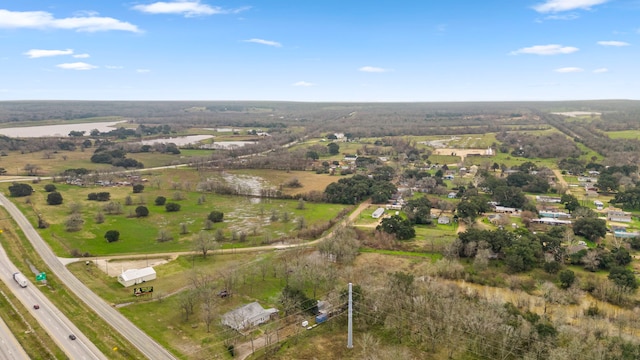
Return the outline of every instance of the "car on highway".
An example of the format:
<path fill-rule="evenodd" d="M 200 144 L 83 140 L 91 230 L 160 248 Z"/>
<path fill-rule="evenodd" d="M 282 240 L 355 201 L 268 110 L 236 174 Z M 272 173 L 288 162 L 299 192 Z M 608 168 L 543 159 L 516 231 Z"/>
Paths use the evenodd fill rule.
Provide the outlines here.
<path fill-rule="evenodd" d="M 75 340 L 76 338 L 77 337 L 73 334 L 70 334 L 69 337 L 70 340 Z"/>
<path fill-rule="evenodd" d="M 33 308 L 37 310 L 38 309 L 41 307 L 37 304 L 35 304 L 34 303 Z"/>

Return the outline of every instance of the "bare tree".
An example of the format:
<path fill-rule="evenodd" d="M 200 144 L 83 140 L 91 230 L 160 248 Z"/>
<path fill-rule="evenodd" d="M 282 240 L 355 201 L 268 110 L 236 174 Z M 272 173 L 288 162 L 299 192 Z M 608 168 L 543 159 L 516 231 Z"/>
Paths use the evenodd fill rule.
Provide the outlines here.
<path fill-rule="evenodd" d="M 194 309 L 197 299 L 197 292 L 192 289 L 184 291 L 180 294 L 179 303 L 179 308 L 183 311 L 184 315 L 185 321 L 189 321 L 189 316 L 194 313 Z"/>
<path fill-rule="evenodd" d="M 202 253 L 203 258 L 207 259 L 206 258 L 209 252 L 217 248 L 217 244 L 214 240 L 210 234 L 204 231 L 200 231 L 197 236 L 194 242 L 194 251 Z"/>

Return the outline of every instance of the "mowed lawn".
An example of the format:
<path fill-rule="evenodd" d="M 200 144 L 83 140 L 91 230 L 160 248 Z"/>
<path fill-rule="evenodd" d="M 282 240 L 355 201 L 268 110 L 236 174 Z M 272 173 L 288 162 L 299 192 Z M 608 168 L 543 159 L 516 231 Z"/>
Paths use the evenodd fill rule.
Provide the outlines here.
<path fill-rule="evenodd" d="M 96 255 L 189 251 L 193 249 L 193 241 L 205 227 L 207 216 L 212 210 L 224 212 L 224 221 L 213 225 L 213 229 L 205 230 L 212 236 L 221 231 L 223 238 L 220 244 L 224 247 L 253 246 L 271 242 L 277 239 L 296 237 L 301 219 L 307 227 L 321 226 L 333 218 L 347 206 L 338 204 L 306 203 L 301 210 L 299 200 L 260 199 L 242 196 L 225 196 L 195 191 L 200 174 L 194 170 L 181 168 L 151 175 L 151 181 L 146 183 L 144 192 L 133 195 L 131 186 L 113 187 L 103 187 L 97 186 L 81 187 L 58 183 L 54 184 L 64 199 L 64 204 L 56 206 L 46 204 L 47 193 L 42 189 L 49 181 L 31 185 L 35 191 L 27 205 L 27 197 L 12 199 L 30 219 L 36 225 L 38 213 L 50 226 L 39 231 L 59 256 L 69 256 L 72 251 Z M 108 202 L 88 201 L 88 193 L 109 191 L 112 201 L 122 204 L 122 213 L 110 215 L 103 209 Z M 67 232 L 65 224 L 71 213 L 72 204 L 78 204 L 84 224 L 81 231 Z M 155 205 L 155 199 L 161 195 L 169 202 L 174 202 L 182 206 L 179 212 L 167 212 L 164 206 Z M 109 230 L 120 231 L 120 241 L 107 243 L 103 235 Z M 137 206 L 147 206 L 150 216 L 141 218 L 134 217 Z M 158 241 L 160 230 L 167 233 L 174 239 L 164 242 Z M 96 215 L 101 211 L 104 215 L 104 223 L 96 223 Z M 239 242 L 241 232 L 247 236 L 244 243 Z M 1 186 L 8 195 L 8 183 Z M 129 196 L 131 205 L 125 205 Z M 155 184 L 157 179 L 160 184 L 159 189 Z"/>

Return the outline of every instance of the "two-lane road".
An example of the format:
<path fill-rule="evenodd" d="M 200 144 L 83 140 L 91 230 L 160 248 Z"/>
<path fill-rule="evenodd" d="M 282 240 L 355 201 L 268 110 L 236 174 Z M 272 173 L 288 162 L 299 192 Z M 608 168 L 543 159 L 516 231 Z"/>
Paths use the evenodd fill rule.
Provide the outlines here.
<path fill-rule="evenodd" d="M 79 298 L 83 301 L 117 331 L 128 340 L 142 353 L 148 358 L 153 360 L 176 359 L 173 355 L 145 333 L 138 328 L 125 317 L 95 294 L 75 277 L 60 261 L 24 215 L 20 210 L 2 194 L 0 194 L 0 205 L 4 206 L 22 230 L 27 238 L 55 276 L 63 283 Z"/>

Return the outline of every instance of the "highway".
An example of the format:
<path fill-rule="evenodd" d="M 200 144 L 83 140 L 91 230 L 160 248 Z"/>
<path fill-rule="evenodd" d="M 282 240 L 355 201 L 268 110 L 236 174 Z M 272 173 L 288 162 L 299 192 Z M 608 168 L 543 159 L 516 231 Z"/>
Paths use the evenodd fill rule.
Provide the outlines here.
<path fill-rule="evenodd" d="M 14 281 L 12 276 L 17 270 L 6 255 L 4 248 L 0 247 L 0 278 L 12 291 L 18 300 L 31 312 L 34 317 L 47 332 L 68 357 L 72 359 L 84 359 L 88 360 L 97 359 L 108 359 L 96 346 L 81 333 L 76 326 L 47 299 L 36 286 L 29 281 L 27 287 L 23 288 Z M 5 345 L 10 346 L 9 342 L 5 343 L 3 337 L 2 353 L 7 355 L 6 359 L 29 359 L 22 348 L 18 351 L 12 349 L 4 351 Z M 77 337 L 74 341 L 69 338 L 70 333 Z M 39 309 L 34 309 L 34 304 L 38 304 Z M 16 343 L 19 348 L 20 345 Z"/>
<path fill-rule="evenodd" d="M 104 301 L 83 284 L 63 265 L 20 210 L 2 194 L 0 194 L 0 203 L 14 219 L 53 274 L 73 292 L 77 297 L 83 301 L 117 331 L 130 342 L 142 353 L 148 358 L 153 360 L 176 359 L 173 355 L 145 333 L 138 328 L 125 317 Z M 80 359 L 81 357 L 72 356 L 71 359 Z M 33 297 L 31 301 L 41 300 Z M 29 285 L 26 290 L 34 287 Z M 67 332 L 63 335 L 68 337 Z M 51 309 L 55 309 L 51 304 Z M 77 341 L 82 339 L 78 337 Z"/>
<path fill-rule="evenodd" d="M 28 356 L 8 327 L 4 321 L 0 320 L 0 359 L 5 360 L 15 360 L 28 359 Z"/>

